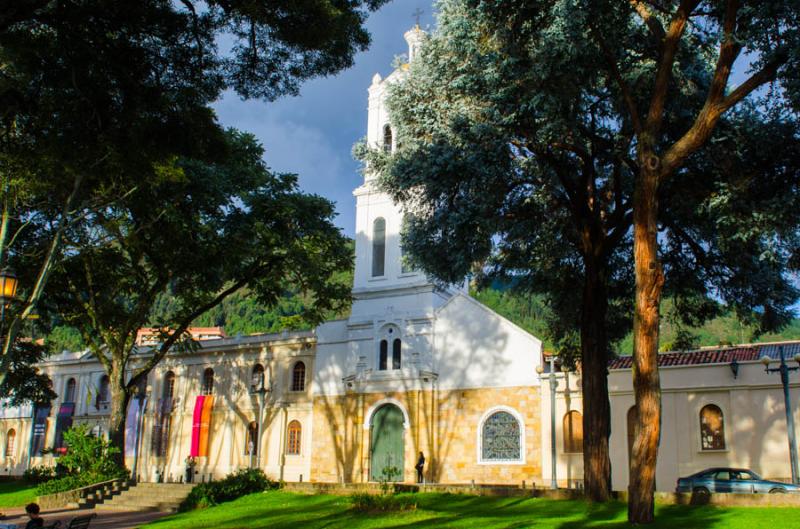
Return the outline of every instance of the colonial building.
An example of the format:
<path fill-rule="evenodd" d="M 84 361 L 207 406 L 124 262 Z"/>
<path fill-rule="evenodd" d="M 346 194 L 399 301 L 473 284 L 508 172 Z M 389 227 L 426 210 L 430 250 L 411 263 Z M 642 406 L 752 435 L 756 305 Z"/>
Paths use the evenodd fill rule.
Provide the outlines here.
<path fill-rule="evenodd" d="M 425 458 L 424 479 L 436 483 L 549 484 L 553 463 L 561 486 L 579 486 L 582 478 L 582 426 L 579 374 L 564 375 L 555 392 L 555 459 L 551 455 L 551 395 L 548 372 L 537 373 L 543 362 L 541 341 L 471 298 L 460 285 L 440 286 L 404 262 L 400 241 L 403 213 L 368 175 L 356 192 L 356 255 L 352 312 L 347 319 L 327 322 L 312 331 L 229 338 L 218 328 L 193 329 L 197 350 L 171 353 L 151 373 L 130 406 L 124 451 L 128 466 L 140 480 L 184 480 L 188 457 L 194 462 L 195 480 L 217 479 L 239 468 L 258 467 L 276 480 L 328 482 L 413 481 L 420 453 Z M 663 432 L 657 480 L 659 490 L 673 490 L 676 477 L 710 466 L 727 464 L 750 467 L 768 477 L 789 477 L 788 450 L 782 392 L 777 376 L 764 373 L 758 357 L 776 350 L 755 348 L 662 355 Z M 63 431 L 71 425 L 85 422 L 99 435 L 105 434 L 108 415 L 108 377 L 91 354 L 66 352 L 48 359 L 40 368 L 50 376 L 59 397 L 47 407 L 2 408 L 0 415 L 0 472 L 20 475 L 29 465 L 53 465 L 63 448 Z M 613 483 L 615 489 L 626 489 L 632 401 L 630 365 L 620 358 L 610 365 Z M 368 141 L 372 146 L 392 150 L 397 146 L 384 102 L 388 86 L 403 79 L 402 67 L 384 79 L 376 74 L 369 89 Z M 141 330 L 133 370 L 147 359 L 159 336 L 158 329 Z M 413 61 L 425 36 L 418 27 L 405 34 Z M 795 383 L 792 410 L 798 409 Z"/>

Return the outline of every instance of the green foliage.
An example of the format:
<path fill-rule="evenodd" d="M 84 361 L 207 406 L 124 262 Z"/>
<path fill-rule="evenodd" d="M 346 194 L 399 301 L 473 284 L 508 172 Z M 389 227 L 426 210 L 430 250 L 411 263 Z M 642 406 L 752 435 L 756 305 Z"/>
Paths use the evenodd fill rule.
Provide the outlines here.
<path fill-rule="evenodd" d="M 409 511 L 415 511 L 417 507 L 416 497 L 412 494 L 382 494 L 356 493 L 349 496 L 352 506 L 355 511 L 374 514 L 383 513 Z"/>
<path fill-rule="evenodd" d="M 33 466 L 25 470 L 23 474 L 23 479 L 27 482 L 34 484 L 42 483 L 56 479 L 57 475 L 55 467 L 39 465 L 41 466 Z"/>
<path fill-rule="evenodd" d="M 42 482 L 37 486 L 37 494 L 42 495 L 67 491 L 118 478 L 127 478 L 129 474 L 125 468 L 118 465 L 112 456 L 120 452 L 119 448 L 113 446 L 106 440 L 91 433 L 88 425 L 83 424 L 75 426 L 64 432 L 64 442 L 67 449 L 66 453 L 59 457 L 58 464 L 65 470 L 66 476 Z"/>
<path fill-rule="evenodd" d="M 44 360 L 48 352 L 46 348 L 34 342 L 17 340 L 12 345 L 6 358 L 7 364 L 7 370 L 0 386 L 0 397 L 9 399 L 8 404 L 15 406 L 27 403 L 48 403 L 58 395 L 52 390 L 52 380 L 37 367 L 36 363 Z"/>
<path fill-rule="evenodd" d="M 181 512 L 211 507 L 222 503 L 229 502 L 246 495 L 280 488 L 280 484 L 271 480 L 259 469 L 241 469 L 218 481 L 212 481 L 196 485 L 185 500 L 180 505 Z"/>
<path fill-rule="evenodd" d="M 45 340 L 45 344 L 49 349 L 55 353 L 63 351 L 80 351 L 85 349 L 86 345 L 79 331 L 73 327 L 62 325 L 57 325 L 48 332 Z"/>

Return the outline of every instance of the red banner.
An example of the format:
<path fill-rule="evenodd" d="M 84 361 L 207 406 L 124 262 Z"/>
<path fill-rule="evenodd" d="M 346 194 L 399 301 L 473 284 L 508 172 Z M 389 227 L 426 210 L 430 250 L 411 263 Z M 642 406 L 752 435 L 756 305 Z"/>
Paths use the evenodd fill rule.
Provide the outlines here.
<path fill-rule="evenodd" d="M 193 414 L 192 431 L 190 453 L 190 457 L 197 457 L 199 456 L 202 416 L 206 396 L 196 396 L 196 400 Z"/>

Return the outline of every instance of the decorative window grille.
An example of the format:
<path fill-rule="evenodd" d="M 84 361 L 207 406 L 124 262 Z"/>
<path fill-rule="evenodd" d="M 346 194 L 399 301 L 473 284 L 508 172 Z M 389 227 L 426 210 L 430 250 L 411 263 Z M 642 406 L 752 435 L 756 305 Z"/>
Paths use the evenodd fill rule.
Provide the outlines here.
<path fill-rule="evenodd" d="M 498 411 L 489 416 L 482 425 L 481 437 L 481 460 L 486 461 L 521 461 L 521 429 L 519 421 L 510 413 L 503 411 Z"/>
<path fill-rule="evenodd" d="M 703 407 L 700 412 L 701 450 L 725 450 L 724 419 L 721 409 L 717 405 L 710 404 Z"/>
<path fill-rule="evenodd" d="M 583 431 L 582 416 L 580 412 L 573 410 L 564 415 L 563 422 L 564 453 L 583 453 Z"/>
<path fill-rule="evenodd" d="M 287 449 L 286 451 L 287 455 L 301 455 L 301 433 L 302 431 L 300 421 L 293 420 L 288 424 L 287 439 Z"/>
<path fill-rule="evenodd" d="M 297 362 L 294 366 L 292 372 L 292 378 L 291 391 L 305 391 L 305 383 L 306 371 L 305 366 L 303 362 Z"/>

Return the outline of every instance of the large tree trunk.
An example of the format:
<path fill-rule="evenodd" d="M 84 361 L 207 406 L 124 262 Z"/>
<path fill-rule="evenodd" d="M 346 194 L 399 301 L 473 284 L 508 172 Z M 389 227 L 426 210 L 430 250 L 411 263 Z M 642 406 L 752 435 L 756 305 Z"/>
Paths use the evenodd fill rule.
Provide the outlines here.
<path fill-rule="evenodd" d="M 581 322 L 581 346 L 583 418 L 584 485 L 586 494 L 591 501 L 604 502 L 610 500 L 611 486 L 611 466 L 609 452 L 610 422 L 610 408 L 607 377 L 608 351 L 606 328 L 607 299 L 606 274 L 604 267 L 594 262 L 589 257 L 586 261 Z"/>
<path fill-rule="evenodd" d="M 634 250 L 636 291 L 635 298 L 633 368 L 633 384 L 638 420 L 630 465 L 628 520 L 633 523 L 651 523 L 654 519 L 654 498 L 656 463 L 660 438 L 661 416 L 661 396 L 657 360 L 659 333 L 659 307 L 664 278 L 663 271 L 657 255 L 658 173 L 658 162 L 655 156 L 644 154 L 640 159 L 642 168 L 637 179 L 634 197 Z"/>
<path fill-rule="evenodd" d="M 109 427 L 109 440 L 112 446 L 118 448 L 119 452 L 111 457 L 121 468 L 125 468 L 125 436 L 127 413 L 128 406 L 130 399 L 130 395 L 125 386 L 124 373 L 124 368 L 114 365 L 113 371 L 109 375 L 109 387 L 111 400 L 110 404 Z"/>

